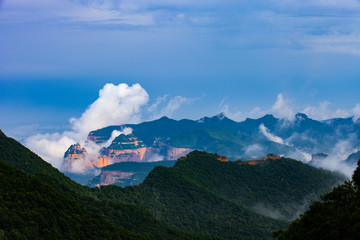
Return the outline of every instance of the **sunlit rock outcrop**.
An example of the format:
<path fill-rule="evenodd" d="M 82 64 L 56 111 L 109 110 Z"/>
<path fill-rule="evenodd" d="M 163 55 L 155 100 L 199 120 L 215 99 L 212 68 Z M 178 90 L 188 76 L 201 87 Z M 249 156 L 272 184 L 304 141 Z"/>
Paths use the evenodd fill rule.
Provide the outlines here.
<path fill-rule="evenodd" d="M 146 146 L 142 140 L 138 139 L 135 135 L 131 134 L 127 135 L 121 134 L 112 141 L 109 147 L 102 147 L 97 156 L 95 157 L 88 157 L 86 149 L 81 147 L 80 144 L 71 145 L 64 156 L 63 170 L 68 171 L 72 171 L 72 166 L 76 163 L 83 161 L 81 164 L 88 168 L 100 168 L 111 164 L 123 162 L 154 162 L 164 160 L 175 160 L 182 156 L 184 156 L 192 150 L 188 148 L 179 148 L 171 146 L 157 138 L 154 139 L 152 145 Z M 94 139 L 95 141 L 103 143 L 103 140 L 98 140 L 102 138 L 93 138 L 89 137 L 89 139 Z"/>

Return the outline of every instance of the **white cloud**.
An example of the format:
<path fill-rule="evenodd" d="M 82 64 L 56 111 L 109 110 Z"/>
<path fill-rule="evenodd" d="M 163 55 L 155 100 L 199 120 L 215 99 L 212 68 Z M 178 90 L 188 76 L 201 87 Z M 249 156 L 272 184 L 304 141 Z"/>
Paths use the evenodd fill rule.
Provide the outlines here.
<path fill-rule="evenodd" d="M 263 146 L 262 146 L 258 144 L 253 144 L 248 146 L 244 149 L 245 151 L 246 156 L 254 157 L 255 158 L 259 156 L 260 153 L 261 155 L 264 151 L 264 150 Z"/>
<path fill-rule="evenodd" d="M 72 145 L 76 143 L 76 138 L 72 132 L 66 132 L 62 134 L 57 133 L 51 134 L 38 134 L 25 139 L 25 145 L 30 149 L 36 153 L 46 161 L 53 165 L 55 168 L 60 168 L 62 164 L 62 159 L 66 150 Z"/>
<path fill-rule="evenodd" d="M 63 133 L 45 134 L 38 134 L 25 139 L 25 145 L 54 166 L 58 168 L 64 167 L 68 171 L 79 173 L 84 173 L 88 168 L 90 162 L 97 160 L 99 152 L 102 147 L 108 147 L 115 138 L 121 134 L 131 134 L 132 128 L 126 128 L 121 131 L 114 130 L 111 135 L 110 139 L 106 142 L 100 145 L 86 140 L 90 131 L 95 130 L 112 125 L 120 125 L 130 123 L 138 123 L 141 119 L 141 110 L 147 103 L 149 99 L 148 93 L 138 83 L 131 86 L 124 84 L 115 85 L 113 84 L 106 84 L 99 92 L 99 96 L 97 100 L 93 102 L 79 118 L 71 118 L 72 130 Z M 159 112 L 157 117 L 165 115 L 171 117 L 172 114 L 184 104 L 189 104 L 196 100 L 189 98 L 178 96 L 173 97 L 166 103 L 167 95 L 157 99 L 155 103 L 148 108 L 149 112 L 157 111 L 159 104 L 166 104 Z M 74 143 L 78 143 L 87 150 L 86 157 L 77 161 L 72 166 L 62 166 L 64 153 Z"/>
<path fill-rule="evenodd" d="M 330 104 L 332 103 L 325 101 L 318 104 L 320 105 L 317 106 L 309 106 L 305 108 L 302 112 L 308 115 L 310 118 L 318 120 L 325 120 L 333 118 L 345 118 L 349 117 L 353 115 L 354 116 L 354 120 L 356 120 L 356 114 L 360 114 L 357 111 L 357 106 L 359 106 L 359 104 L 355 106 L 352 110 L 340 109 L 339 108 L 335 110 L 334 111 L 329 109 Z"/>
<path fill-rule="evenodd" d="M 260 109 L 262 108 L 256 107 L 254 108 L 249 112 L 248 117 L 251 118 L 258 118 L 263 116 L 267 113 L 265 113 Z"/>
<path fill-rule="evenodd" d="M 276 101 L 270 109 L 264 110 L 258 107 L 254 107 L 250 112 L 243 112 L 239 111 L 235 112 L 231 112 L 229 104 L 226 103 L 226 97 L 221 101 L 219 105 L 221 107 L 221 111 L 223 112 L 230 118 L 237 121 L 243 121 L 246 117 L 253 118 L 259 118 L 267 114 L 272 114 L 276 117 L 287 120 L 294 121 L 295 113 L 299 112 L 304 113 L 309 117 L 316 120 L 326 120 L 334 118 L 347 118 L 353 116 L 353 122 L 360 118 L 360 103 L 356 104 L 352 109 L 343 109 L 339 108 L 335 109 L 331 109 L 331 103 L 327 101 L 322 101 L 316 106 L 308 106 L 304 108 L 298 107 L 280 93 L 277 97 Z M 291 124 L 291 122 L 287 121 L 283 124 Z"/>
<path fill-rule="evenodd" d="M 291 120 L 293 120 L 295 115 L 294 107 L 289 99 L 284 98 L 283 93 L 282 95 L 281 93 L 277 95 L 277 98 L 271 109 L 266 110 L 262 110 L 262 109 L 258 107 L 254 107 L 250 112 L 243 112 L 239 111 L 235 112 L 230 112 L 229 109 L 229 105 L 225 102 L 226 98 L 223 99 L 220 103 L 221 111 L 223 112 L 230 118 L 237 121 L 241 121 L 248 117 L 251 118 L 258 118 L 263 116 L 266 114 L 272 114 L 279 118 Z"/>
<path fill-rule="evenodd" d="M 223 98 L 219 105 L 220 109 L 220 112 L 224 113 L 225 115 L 226 116 L 231 119 L 237 121 L 241 121 L 245 119 L 244 116 L 245 116 L 241 111 L 231 112 L 230 112 L 229 108 L 229 104 L 226 103 L 227 97 L 226 97 L 224 98 Z"/>
<path fill-rule="evenodd" d="M 358 120 L 360 117 L 360 104 L 358 104 L 352 109 L 352 113 L 354 122 Z"/>
<path fill-rule="evenodd" d="M 337 171 L 342 173 L 350 179 L 356 166 L 356 164 L 351 165 L 344 162 L 343 160 L 344 160 L 351 154 L 357 151 L 358 151 L 358 149 L 354 149 L 351 138 L 348 140 L 342 140 L 337 143 L 334 147 L 332 151 L 328 154 L 328 157 L 316 163 L 318 167 L 320 167 L 333 171 Z"/>
<path fill-rule="evenodd" d="M 71 119 L 71 123 L 73 124 L 73 130 L 78 133 L 82 134 L 86 136 L 91 131 L 111 125 L 120 125 L 126 123 L 137 123 L 140 119 L 140 108 L 148 102 L 149 97 L 146 91 L 138 84 L 134 84 L 133 86 L 129 86 L 126 84 L 120 84 L 116 86 L 112 84 L 107 84 L 99 91 L 99 98 L 93 103 L 92 103 L 79 119 L 75 118 Z"/>
<path fill-rule="evenodd" d="M 132 133 L 132 128 L 127 127 L 125 128 L 121 131 L 115 130 L 112 132 L 111 136 L 106 142 L 101 145 L 101 147 L 109 147 L 115 138 L 122 134 L 128 135 Z"/>
<path fill-rule="evenodd" d="M 72 131 L 67 131 L 63 133 L 45 134 L 38 134 L 30 137 L 25 140 L 25 145 L 55 167 L 60 168 L 62 164 L 64 153 L 72 144 L 79 143 L 87 149 L 89 157 L 83 161 L 79 161 L 78 166 L 74 166 L 73 171 L 80 172 L 86 169 L 86 164 L 97 156 L 98 152 L 102 146 L 87 141 L 87 136 L 90 131 L 111 125 L 118 125 L 137 122 L 141 119 L 141 107 L 147 103 L 148 99 L 148 94 L 138 83 L 131 86 L 124 84 L 115 85 L 111 84 L 107 84 L 99 91 L 99 98 L 87 108 L 80 118 L 75 118 L 71 119 L 72 127 Z M 122 132 L 114 131 L 111 136 L 112 140 L 122 133 L 127 134 L 131 133 L 131 129 L 124 129 Z M 107 141 L 104 146 L 110 144 Z"/>
<path fill-rule="evenodd" d="M 150 106 L 150 108 L 153 108 L 153 112 L 154 111 L 151 118 L 154 119 L 155 119 L 159 118 L 163 116 L 172 117 L 173 113 L 177 110 L 183 105 L 192 103 L 198 99 L 196 98 L 189 98 L 180 96 L 176 96 L 170 99 L 167 103 L 167 105 L 157 112 L 156 110 L 157 110 L 159 104 L 165 102 L 167 97 L 162 97 L 166 99 L 157 99 L 162 102 L 157 103 L 156 101 L 155 104 L 156 107 Z"/>
<path fill-rule="evenodd" d="M 272 113 L 276 116 L 280 118 L 288 119 L 289 120 L 293 120 L 294 118 L 295 112 L 291 103 L 290 100 L 284 98 L 284 97 L 281 93 L 279 94 L 278 94 L 276 102 L 275 102 L 270 111 Z"/>
<path fill-rule="evenodd" d="M 281 138 L 277 136 L 272 134 L 269 130 L 264 124 L 261 124 L 259 127 L 259 131 L 269 140 L 280 144 L 284 144 L 284 140 Z"/>
<path fill-rule="evenodd" d="M 165 96 L 158 97 L 155 102 L 156 103 L 151 104 L 148 108 L 148 110 L 147 108 L 148 112 L 156 112 L 160 104 L 164 103 L 168 98 L 168 95 L 163 95 Z"/>
<path fill-rule="evenodd" d="M 61 167 L 62 170 L 70 172 L 83 174 L 88 172 L 91 171 L 93 172 L 96 169 L 91 169 L 90 167 L 90 163 L 94 163 L 98 162 L 100 150 L 104 147 L 109 147 L 114 139 L 120 135 L 120 134 L 124 134 L 127 135 L 132 133 L 132 129 L 130 128 L 124 128 L 122 131 L 114 130 L 111 135 L 110 139 L 104 143 L 101 144 L 97 144 L 91 141 L 80 141 L 80 145 L 86 149 L 86 153 L 83 157 L 78 159 L 70 164 L 63 164 Z"/>
<path fill-rule="evenodd" d="M 220 104 L 220 107 L 222 107 L 222 112 L 223 112 L 232 119 L 239 121 L 246 120 L 244 119 L 248 117 L 251 118 L 258 118 L 270 113 L 270 114 L 274 114 L 276 117 L 291 120 L 295 119 L 294 118 L 295 113 L 293 107 L 289 99 L 284 98 L 283 94 L 279 93 L 281 94 L 278 94 L 277 99 L 271 108 L 271 109 L 266 110 L 262 110 L 262 109 L 258 107 L 254 107 L 249 113 L 245 112 L 243 113 L 240 111 L 233 113 L 229 111 L 229 105 L 225 103 L 226 98 L 223 99 Z"/>

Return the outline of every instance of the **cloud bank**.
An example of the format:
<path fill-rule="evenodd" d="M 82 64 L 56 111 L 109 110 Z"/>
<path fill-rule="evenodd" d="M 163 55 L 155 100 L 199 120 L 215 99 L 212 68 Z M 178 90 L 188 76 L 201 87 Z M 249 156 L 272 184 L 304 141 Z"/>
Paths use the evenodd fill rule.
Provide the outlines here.
<path fill-rule="evenodd" d="M 226 99 L 225 97 L 219 104 L 220 108 L 220 111 L 225 113 L 229 117 L 234 120 L 239 121 L 243 121 L 246 117 L 253 118 L 259 118 L 267 114 L 272 114 L 276 117 L 292 121 L 295 119 L 295 113 L 305 113 L 308 117 L 319 121 L 326 120 L 334 118 L 347 118 L 352 117 L 355 123 L 360 117 L 360 103 L 358 103 L 351 109 L 331 109 L 331 103 L 327 101 L 322 101 L 317 105 L 311 106 L 301 107 L 293 103 L 292 99 L 285 97 L 283 93 L 279 93 L 273 105 L 268 109 L 262 109 L 259 107 L 254 107 L 251 111 L 247 112 L 243 112 L 239 111 L 231 112 L 229 104 L 225 103 Z"/>
<path fill-rule="evenodd" d="M 86 147 L 90 156 L 96 155 L 102 146 L 91 145 L 91 143 L 86 143 L 88 132 L 111 125 L 119 125 L 127 123 L 137 123 L 141 118 L 141 108 L 148 102 L 149 98 L 148 93 L 138 83 L 131 86 L 124 84 L 115 85 L 113 84 L 106 84 L 99 92 L 99 96 L 97 100 L 89 106 L 80 118 L 72 118 L 70 121 L 72 125 L 72 130 L 61 133 L 47 134 L 38 134 L 25 139 L 25 145 L 55 167 L 61 168 L 65 151 L 73 144 L 78 143 Z M 79 162 L 79 166 L 75 166 L 74 171 L 80 172 L 84 170 L 87 162 L 83 163 Z M 110 140 L 118 136 L 122 132 L 114 131 Z M 125 132 L 129 133 L 130 129 Z M 108 141 L 106 144 L 111 145 Z"/>
<path fill-rule="evenodd" d="M 90 25 L 97 27 L 102 27 L 110 25 L 140 27 L 166 27 L 170 24 L 174 27 L 192 27 L 205 26 L 209 28 L 217 29 L 221 26 L 235 28 L 238 32 L 237 37 L 229 36 L 228 41 L 233 45 L 254 46 L 254 41 L 259 48 L 270 45 L 277 48 L 289 48 L 297 50 L 305 50 L 360 55 L 359 33 L 357 24 L 359 17 L 360 4 L 357 0 L 335 1 L 317 0 L 301 1 L 297 0 L 293 1 L 274 0 L 265 2 L 216 0 L 206 1 L 179 1 L 145 0 L 135 1 L 125 0 L 121 1 L 109 0 L 36 0 L 31 1 L 17 0 L 3 2 L 3 12 L 0 18 L 4 24 L 33 23 L 37 24 L 47 22 L 56 23 L 62 25 L 75 25 L 86 28 Z M 236 28 L 246 23 L 246 40 L 244 36 L 244 32 Z M 269 26 L 271 30 L 270 35 L 268 30 Z"/>
<path fill-rule="evenodd" d="M 359 149 L 353 147 L 351 136 L 349 139 L 339 141 L 334 147 L 330 153 L 328 153 L 328 157 L 320 161 L 315 163 L 316 166 L 319 167 L 333 171 L 337 171 L 340 172 L 346 176 L 350 179 L 351 179 L 353 172 L 356 168 L 356 162 L 352 165 L 343 161 L 351 154 L 358 151 Z"/>

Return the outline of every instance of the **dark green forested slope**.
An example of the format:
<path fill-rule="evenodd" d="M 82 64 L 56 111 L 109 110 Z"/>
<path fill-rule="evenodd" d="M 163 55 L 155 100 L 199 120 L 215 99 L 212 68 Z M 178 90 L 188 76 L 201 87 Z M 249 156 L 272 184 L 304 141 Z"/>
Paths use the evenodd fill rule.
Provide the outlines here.
<path fill-rule="evenodd" d="M 45 184 L 35 177 L 27 175 L 23 172 L 15 168 L 0 161 L 0 177 L 1 181 L 0 188 L 0 239 L 135 239 L 145 239 L 144 237 L 128 231 L 105 220 L 101 217 L 86 210 L 76 202 L 61 194 L 55 189 Z"/>
<path fill-rule="evenodd" d="M 217 160 L 220 155 L 194 151 L 181 160 L 177 162 L 173 168 L 159 167 L 154 169 L 140 186 L 121 188 L 114 186 L 102 187 L 98 198 L 112 199 L 116 201 L 135 203 L 148 209 L 159 219 L 163 219 L 180 228 L 195 232 L 206 232 L 230 239 L 237 239 L 240 235 L 244 239 L 258 238 L 257 239 L 270 237 L 269 230 L 287 223 L 271 219 L 255 213 L 243 207 L 251 208 L 260 204 L 282 213 L 284 218 L 288 215 L 294 215 L 302 201 L 310 194 L 314 195 L 329 189 L 344 178 L 343 176 L 314 168 L 290 159 L 268 160 L 265 165 L 250 166 L 250 165 L 231 162 L 221 162 Z"/>
<path fill-rule="evenodd" d="M 0 133 L 0 161 L 4 162 L 21 170 L 28 174 L 31 174 L 36 176 L 43 181 L 55 187 L 60 191 L 64 193 L 75 192 L 81 195 L 89 195 L 89 192 L 87 188 L 81 185 L 76 183 L 62 173 L 58 170 L 53 167 L 31 151 L 15 140 L 6 136 L 1 130 Z"/>
<path fill-rule="evenodd" d="M 194 151 L 181 160 L 177 162 L 173 168 L 157 167 L 153 170 L 142 184 L 138 186 L 122 188 L 115 186 L 102 187 L 98 194 L 100 198 L 111 199 L 124 202 L 128 202 L 143 206 L 148 209 L 157 217 L 188 231 L 199 232 L 208 232 L 229 239 L 238 239 L 240 235 L 244 239 L 261 239 L 269 237 L 268 231 L 279 226 L 284 226 L 285 222 L 267 218 L 248 210 L 253 209 L 260 204 L 269 208 L 267 213 L 275 211 L 284 218 L 294 215 L 302 201 L 311 194 L 313 198 L 320 192 L 327 190 L 340 181 L 344 180 L 343 176 L 327 171 L 314 168 L 291 159 L 268 160 L 265 165 L 252 166 L 233 162 L 221 162 L 217 160 L 220 155 Z"/>
<path fill-rule="evenodd" d="M 57 235 L 61 233 L 55 229 L 59 222 L 65 221 L 69 217 L 78 220 L 88 220 L 87 224 L 96 228 L 96 224 L 100 227 L 109 224 L 108 228 L 104 227 L 104 231 L 100 231 L 100 233 L 105 233 L 110 229 L 114 229 L 114 233 L 120 232 L 124 232 L 124 237 L 129 231 L 138 233 L 150 239 L 217 239 L 216 237 L 191 234 L 170 226 L 152 216 L 151 213 L 139 206 L 104 200 L 98 200 L 93 192 L 90 188 L 82 186 L 72 181 L 32 152 L 14 140 L 7 137 L 0 130 L 0 162 L 6 167 L 6 163 L 15 167 L 30 175 L 26 175 L 18 170 L 11 169 L 26 180 L 14 178 L 15 183 L 12 180 L 13 176 L 5 173 L 1 176 L 1 183 L 10 182 L 2 190 L 0 194 L 3 201 L 1 206 L 4 206 L 4 214 L 0 214 L 0 223 L 8 223 L 10 218 L 14 220 L 16 225 L 0 225 L 2 235 L 16 234 L 23 234 L 25 239 L 66 239 L 71 237 L 66 235 Z M 31 229 L 32 222 L 38 222 L 36 229 L 49 229 L 54 232 L 52 237 L 48 238 L 47 232 L 34 230 L 38 234 L 37 238 L 33 238 L 30 231 L 26 230 L 20 231 L 19 228 L 23 229 Z M 49 228 L 44 221 L 37 221 L 37 218 L 42 218 L 46 220 L 49 214 L 50 218 L 52 213 L 54 218 L 58 215 L 59 220 Z M 75 224 L 72 224 L 73 230 L 78 232 L 76 236 L 86 236 L 86 226 Z M 52 212 L 48 213 L 39 207 L 31 208 L 39 201 L 45 208 L 49 208 Z M 12 204 L 17 198 L 21 198 L 21 202 L 27 207 L 22 208 L 22 204 Z M 20 181 L 24 183 L 28 181 L 32 182 L 20 188 L 16 188 Z M 50 207 L 58 206 L 63 209 L 63 212 L 57 212 Z M 57 203 L 55 199 L 65 200 L 64 204 Z M 76 210 L 75 215 L 69 215 L 72 210 Z M 41 189 L 33 191 L 37 184 Z M 118 234 L 119 238 L 115 237 L 112 239 L 121 239 L 122 234 Z M 74 237 L 77 239 L 87 239 L 84 237 Z M 54 204 L 49 207 L 45 204 Z M 135 233 L 129 233 L 130 237 Z M 17 223 L 21 223 L 18 228 Z M 106 236 L 105 239 L 111 239 Z M 55 200 L 52 202 L 48 199 Z M 49 196 L 45 193 L 49 192 Z"/>
<path fill-rule="evenodd" d="M 141 186 L 129 187 L 124 189 L 111 186 L 103 187 L 101 193 L 107 195 L 104 197 L 127 202 L 134 202 L 146 207 L 161 219 L 165 219 L 187 230 L 199 230 L 185 218 L 194 219 L 194 216 L 184 216 L 181 221 L 176 220 L 178 216 L 191 214 L 201 216 L 205 219 L 210 217 L 221 233 L 222 220 L 219 216 L 226 213 L 214 213 L 208 215 L 201 211 L 201 207 L 205 209 L 216 206 L 211 204 L 214 199 L 220 199 L 225 206 L 242 206 L 262 214 L 275 218 L 287 220 L 295 218 L 300 211 L 306 209 L 308 203 L 327 191 L 331 190 L 333 186 L 345 180 L 344 176 L 328 171 L 315 168 L 291 159 L 267 160 L 264 164 L 252 165 L 234 162 L 221 162 L 217 160 L 218 155 L 195 151 L 185 158 L 177 162 L 173 168 L 155 168 Z M 173 209 L 174 203 L 178 204 L 179 209 Z M 220 207 L 215 207 L 217 211 L 222 211 Z M 252 227 L 257 225 L 249 222 Z M 194 213 L 187 209 L 194 209 Z M 207 224 L 203 223 L 202 228 Z M 220 222 L 215 224 L 216 220 Z M 242 227 L 247 226 L 245 223 Z"/>
<path fill-rule="evenodd" d="M 291 223 L 289 227 L 286 231 L 280 230 L 274 233 L 274 237 L 280 240 L 339 240 L 356 240 L 360 239 L 360 160 L 358 166 L 354 173 L 352 182 L 348 181 L 343 184 L 336 187 L 330 192 L 322 196 L 320 202 L 313 202 L 309 209 L 297 219 Z"/>
<path fill-rule="evenodd" d="M 334 186 L 344 181 L 345 177 L 339 174 L 325 170 L 315 168 L 296 160 L 284 158 L 277 160 L 267 159 L 265 163 L 253 166 L 242 162 L 221 162 L 216 160 L 217 155 L 196 153 L 192 152 L 185 160 L 177 162 L 175 166 L 176 170 L 186 175 L 189 179 L 217 194 L 231 201 L 242 205 L 252 209 L 265 210 L 272 210 L 277 212 L 278 217 L 286 219 L 291 219 L 305 202 L 330 190 Z"/>
<path fill-rule="evenodd" d="M 212 234 L 229 239 L 266 239 L 271 237 L 270 231 L 281 226 L 287 226 L 286 222 L 271 219 L 255 213 L 239 205 L 227 200 L 203 187 L 198 185 L 190 179 L 178 172 L 174 172 L 172 168 L 156 167 L 149 175 L 143 184 L 139 186 L 122 188 L 115 186 L 101 187 L 101 194 L 104 198 L 127 202 L 131 202 L 149 209 L 158 219 L 162 219 L 169 223 L 187 231 Z"/>

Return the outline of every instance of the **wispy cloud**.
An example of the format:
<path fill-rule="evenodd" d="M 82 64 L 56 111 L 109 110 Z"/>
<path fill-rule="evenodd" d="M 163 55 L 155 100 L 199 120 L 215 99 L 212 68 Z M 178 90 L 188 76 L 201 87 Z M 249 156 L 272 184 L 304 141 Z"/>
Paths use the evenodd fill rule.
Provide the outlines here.
<path fill-rule="evenodd" d="M 259 127 L 259 131 L 269 140 L 280 144 L 284 144 L 284 140 L 282 138 L 275 135 L 271 133 L 269 129 L 263 124 L 262 123 Z"/>
<path fill-rule="evenodd" d="M 91 23 L 100 24 L 133 25 L 137 26 L 142 25 L 153 25 L 153 16 L 151 11 L 139 11 L 138 6 L 131 9 L 114 1 L 87 1 L 65 0 L 61 1 L 57 0 L 35 0 L 30 2 L 21 0 L 13 0 L 11 1 L 5 2 L 3 12 L 0 21 L 4 23 L 31 23 L 51 21 L 53 23 L 57 22 L 61 24 L 68 22 Z"/>
<path fill-rule="evenodd" d="M 167 98 L 168 100 L 168 95 L 163 95 L 165 96 L 158 97 L 155 102 L 148 107 L 147 111 L 151 113 L 152 112 L 156 112 L 158 109 L 159 105 L 165 102 L 166 102 Z"/>
<path fill-rule="evenodd" d="M 227 117 L 236 121 L 241 121 L 245 119 L 245 116 L 243 112 L 239 111 L 231 112 L 229 108 L 230 108 L 230 106 L 227 102 L 228 97 L 224 97 L 221 101 L 219 105 L 220 111 L 220 112 L 224 113 Z"/>
<path fill-rule="evenodd" d="M 132 28 L 143 27 L 149 27 L 157 29 L 175 28 L 205 28 L 214 33 L 214 39 L 223 46 L 241 49 L 290 49 L 300 51 L 307 50 L 319 52 L 326 52 L 347 54 L 360 56 L 359 32 L 358 28 L 360 20 L 360 3 L 356 0 L 339 1 L 335 0 L 322 0 L 318 1 L 312 0 L 303 1 L 297 0 L 288 1 L 282 0 L 275 0 L 263 2 L 245 1 L 187 1 L 143 0 L 136 1 L 124 0 L 120 1 L 110 0 L 36 0 L 32 1 L 18 0 L 4 1 L 1 11 L 0 25 L 19 24 L 40 23 L 49 27 L 56 25 L 69 27 L 76 26 L 82 28 L 101 28 L 105 26 L 123 26 Z M 114 31 L 118 28 L 110 28 Z"/>
<path fill-rule="evenodd" d="M 343 161 L 351 154 L 360 150 L 356 148 L 352 145 L 353 140 L 351 135 L 348 140 L 341 140 L 337 142 L 337 144 L 333 147 L 332 151 L 328 154 L 328 157 L 316 163 L 317 166 L 320 167 L 334 171 L 337 171 L 342 173 L 350 179 L 351 179 L 353 172 L 356 167 L 356 164 L 349 164 Z"/>
<path fill-rule="evenodd" d="M 195 101 L 199 99 L 197 98 L 189 98 L 181 96 L 176 96 L 170 99 L 166 102 L 166 101 L 168 97 L 166 94 L 165 96 L 158 98 L 155 103 L 151 105 L 149 109 L 151 109 L 151 119 L 157 119 L 163 116 L 172 117 L 174 112 L 184 105 L 193 103 Z M 162 104 L 166 104 L 166 105 L 161 108 L 158 106 Z"/>
<path fill-rule="evenodd" d="M 303 43 L 306 47 L 312 50 L 320 52 L 339 53 L 347 54 L 356 55 L 360 56 L 360 32 L 342 33 L 339 32 L 331 34 L 316 36 L 311 36 Z"/>
<path fill-rule="evenodd" d="M 291 103 L 290 100 L 284 98 L 283 94 L 279 93 L 281 94 L 278 94 L 277 99 L 273 106 L 272 105 L 271 112 L 273 113 L 277 116 L 281 118 L 292 120 L 293 120 L 295 112 Z"/>
<path fill-rule="evenodd" d="M 341 118 L 353 116 L 351 115 L 356 113 L 352 111 L 353 110 L 340 109 L 332 110 L 328 109 L 331 104 L 330 102 L 326 101 L 318 103 L 318 106 L 309 106 L 304 109 L 303 112 L 309 116 L 314 119 L 320 120 L 324 120 L 332 118 Z M 355 112 L 356 110 L 356 106 L 354 110 Z"/>

